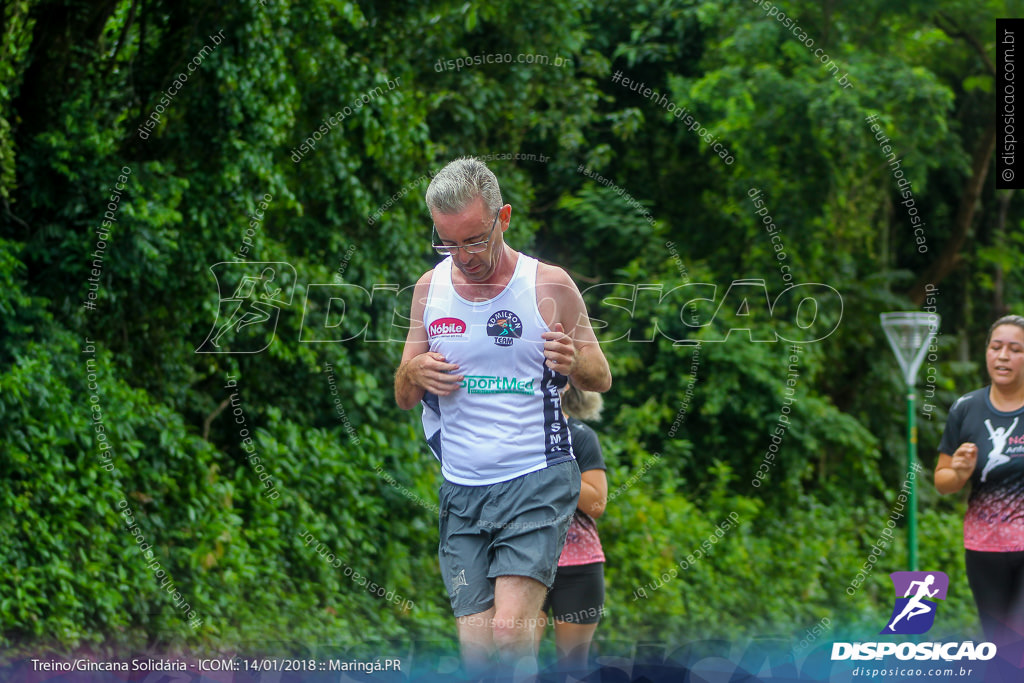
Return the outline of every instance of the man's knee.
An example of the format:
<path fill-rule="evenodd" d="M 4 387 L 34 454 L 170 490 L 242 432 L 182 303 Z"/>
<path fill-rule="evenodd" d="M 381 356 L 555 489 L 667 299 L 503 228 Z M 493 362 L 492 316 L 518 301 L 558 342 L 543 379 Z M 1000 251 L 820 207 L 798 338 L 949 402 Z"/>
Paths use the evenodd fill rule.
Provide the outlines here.
<path fill-rule="evenodd" d="M 494 610 L 492 608 L 483 612 L 466 616 L 458 617 L 456 619 L 457 628 L 460 640 L 471 641 L 486 640 L 490 640 L 493 623 Z"/>
<path fill-rule="evenodd" d="M 539 622 L 535 612 L 533 616 L 528 616 L 510 611 L 504 612 L 499 610 L 495 615 L 492 621 L 492 634 L 495 645 L 500 649 L 516 646 L 526 640 L 532 639 L 535 630 Z"/>

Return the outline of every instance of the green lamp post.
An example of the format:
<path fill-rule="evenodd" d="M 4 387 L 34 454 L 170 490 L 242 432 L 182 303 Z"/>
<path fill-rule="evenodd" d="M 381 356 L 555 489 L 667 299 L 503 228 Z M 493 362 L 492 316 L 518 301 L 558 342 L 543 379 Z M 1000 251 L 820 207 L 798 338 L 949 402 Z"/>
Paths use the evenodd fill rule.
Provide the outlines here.
<path fill-rule="evenodd" d="M 929 347 L 938 330 L 940 318 L 937 314 L 920 312 L 890 312 L 880 314 L 882 327 L 903 373 L 907 388 L 907 478 L 910 484 L 908 526 L 909 570 L 914 571 L 918 570 L 917 535 L 917 513 L 915 465 L 917 454 L 916 402 L 915 387 L 917 374 Z"/>

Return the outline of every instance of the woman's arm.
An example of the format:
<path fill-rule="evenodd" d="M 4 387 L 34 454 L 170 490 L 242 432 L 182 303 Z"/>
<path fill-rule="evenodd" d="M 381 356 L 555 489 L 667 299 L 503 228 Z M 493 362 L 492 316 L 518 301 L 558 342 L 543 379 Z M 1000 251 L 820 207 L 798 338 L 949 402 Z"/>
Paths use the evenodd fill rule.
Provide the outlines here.
<path fill-rule="evenodd" d="M 977 446 L 970 442 L 965 442 L 959 446 L 952 456 L 945 453 L 940 453 L 934 476 L 935 487 L 942 494 L 950 494 L 960 491 L 970 478 L 975 468 L 977 460 Z"/>
<path fill-rule="evenodd" d="M 606 472 L 601 469 L 592 469 L 582 472 L 581 488 L 577 508 L 596 520 L 605 510 L 607 499 L 607 483 Z"/>

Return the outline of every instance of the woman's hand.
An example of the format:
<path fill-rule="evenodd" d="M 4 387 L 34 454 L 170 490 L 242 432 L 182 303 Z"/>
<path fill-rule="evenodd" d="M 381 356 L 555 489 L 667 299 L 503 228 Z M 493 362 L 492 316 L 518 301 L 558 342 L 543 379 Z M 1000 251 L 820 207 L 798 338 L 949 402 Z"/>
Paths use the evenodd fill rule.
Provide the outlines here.
<path fill-rule="evenodd" d="M 952 456 L 944 453 L 940 453 L 934 476 L 935 487 L 941 494 L 948 494 L 960 491 L 973 474 L 977 461 L 978 449 L 975 443 L 969 442 L 964 442 L 957 449 Z"/>

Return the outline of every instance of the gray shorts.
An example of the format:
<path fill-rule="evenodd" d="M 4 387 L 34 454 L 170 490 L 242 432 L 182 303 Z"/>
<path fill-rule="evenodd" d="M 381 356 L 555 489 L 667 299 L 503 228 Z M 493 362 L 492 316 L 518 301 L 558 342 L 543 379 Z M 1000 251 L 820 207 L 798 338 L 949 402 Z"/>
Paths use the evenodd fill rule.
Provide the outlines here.
<path fill-rule="evenodd" d="M 461 617 L 485 611 L 494 605 L 494 581 L 496 577 L 510 575 L 530 577 L 551 588 L 557 569 L 557 564 L 580 493 L 581 477 L 576 461 L 571 460 L 506 481 L 484 486 L 462 486 L 446 481 L 440 486 L 439 557 L 442 577 L 447 588 L 454 616 Z"/>

